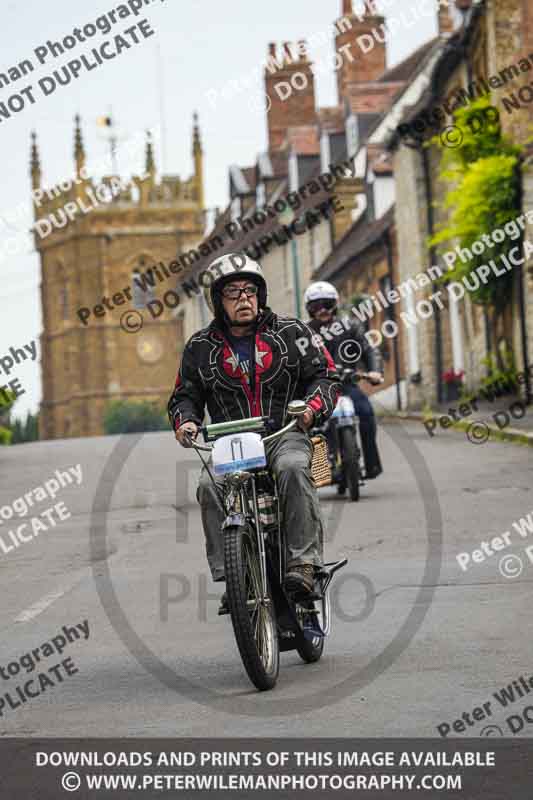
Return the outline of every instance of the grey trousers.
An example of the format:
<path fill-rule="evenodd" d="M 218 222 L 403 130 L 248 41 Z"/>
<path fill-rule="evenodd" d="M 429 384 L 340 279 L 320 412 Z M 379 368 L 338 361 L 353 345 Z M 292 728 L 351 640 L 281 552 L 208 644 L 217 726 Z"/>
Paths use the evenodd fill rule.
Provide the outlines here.
<path fill-rule="evenodd" d="M 267 461 L 277 480 L 282 518 L 282 529 L 285 538 L 288 567 L 300 564 L 322 565 L 323 557 L 323 526 L 317 492 L 311 477 L 310 466 L 312 454 L 312 445 L 307 435 L 300 431 L 294 430 L 265 445 Z M 221 527 L 225 516 L 217 501 L 212 482 L 204 467 L 201 473 L 197 495 L 201 508 L 202 521 L 206 542 L 207 558 L 213 581 L 224 581 L 223 537 Z M 216 481 L 221 484 L 223 479 L 217 476 Z"/>

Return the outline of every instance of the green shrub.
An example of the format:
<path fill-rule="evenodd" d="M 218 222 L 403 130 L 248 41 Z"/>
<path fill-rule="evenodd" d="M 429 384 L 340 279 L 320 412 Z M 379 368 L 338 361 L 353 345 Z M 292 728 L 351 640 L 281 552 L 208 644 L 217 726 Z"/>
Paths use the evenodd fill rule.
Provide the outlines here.
<path fill-rule="evenodd" d="M 515 393 L 518 386 L 518 371 L 515 366 L 512 353 L 505 353 L 503 368 L 499 366 L 497 359 L 494 355 L 489 355 L 485 358 L 481 362 L 489 368 L 489 375 L 481 380 L 481 388 L 486 390 L 489 394 L 493 391 L 503 390 L 506 393 Z"/>
<path fill-rule="evenodd" d="M 520 214 L 520 170 L 519 163 L 521 148 L 502 134 L 499 122 L 486 122 L 481 132 L 474 124 L 492 104 L 487 95 L 454 112 L 454 124 L 462 131 L 462 142 L 454 149 L 446 148 L 438 136 L 431 141 L 438 146 L 442 154 L 440 178 L 450 186 L 441 207 L 448 212 L 448 220 L 430 240 L 429 244 L 435 246 L 457 241 L 461 247 L 470 249 L 473 243 L 496 228 L 501 228 Z M 492 307 L 500 313 L 511 298 L 514 275 L 509 272 L 499 278 L 491 272 L 486 283 L 470 293 L 472 302 Z M 483 253 L 466 262 L 457 260 L 440 282 L 459 281 L 487 261 L 487 254 Z M 490 259 L 496 259 L 507 254 L 516 242 L 507 238 L 490 249 Z"/>
<path fill-rule="evenodd" d="M 38 414 L 33 414 L 28 411 L 25 420 L 16 419 L 9 424 L 13 434 L 12 440 L 12 444 L 17 444 L 39 440 L 38 423 Z"/>
<path fill-rule="evenodd" d="M 106 434 L 134 433 L 169 430 L 169 422 L 165 411 L 152 402 L 146 401 L 138 401 L 116 400 L 109 403 L 104 416 L 104 429 Z"/>
<path fill-rule="evenodd" d="M 12 432 L 4 427 L 0 427 L 0 446 L 7 445 L 11 444 Z"/>

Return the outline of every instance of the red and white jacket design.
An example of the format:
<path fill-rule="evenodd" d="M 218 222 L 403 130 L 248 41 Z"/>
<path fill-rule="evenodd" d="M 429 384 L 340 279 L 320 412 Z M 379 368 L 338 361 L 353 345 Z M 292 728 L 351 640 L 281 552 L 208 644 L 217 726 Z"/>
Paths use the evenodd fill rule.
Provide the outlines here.
<path fill-rule="evenodd" d="M 213 423 L 259 416 L 271 417 L 277 430 L 287 422 L 287 405 L 293 399 L 304 400 L 314 410 L 316 421 L 319 425 L 330 416 L 334 409 L 340 388 L 333 362 L 328 352 L 318 341 L 309 327 L 297 319 L 278 316 L 268 308 L 260 315 L 255 337 L 255 348 L 249 375 L 243 374 L 237 365 L 229 342 L 215 321 L 191 337 L 185 347 L 175 386 L 168 404 L 169 419 L 175 430 L 184 422 L 190 420 L 202 425 L 206 406 Z"/>

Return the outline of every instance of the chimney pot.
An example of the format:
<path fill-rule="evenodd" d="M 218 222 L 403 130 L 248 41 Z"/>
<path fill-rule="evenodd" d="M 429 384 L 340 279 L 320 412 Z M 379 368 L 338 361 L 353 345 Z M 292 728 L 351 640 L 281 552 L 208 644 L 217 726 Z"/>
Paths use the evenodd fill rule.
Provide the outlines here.
<path fill-rule="evenodd" d="M 276 55 L 276 43 L 272 42 L 270 43 L 269 44 L 269 53 L 270 55 L 275 57 Z"/>
<path fill-rule="evenodd" d="M 353 11 L 352 6 L 352 0 L 343 0 L 342 5 L 342 15 L 344 16 L 348 16 L 352 15 Z"/>

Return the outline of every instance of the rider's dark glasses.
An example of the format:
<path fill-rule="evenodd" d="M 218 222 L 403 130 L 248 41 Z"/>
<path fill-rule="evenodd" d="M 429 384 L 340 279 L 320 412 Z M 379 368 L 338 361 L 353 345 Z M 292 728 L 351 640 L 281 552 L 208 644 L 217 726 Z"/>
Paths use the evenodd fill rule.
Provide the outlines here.
<path fill-rule="evenodd" d="M 226 299 L 235 300 L 239 299 L 243 293 L 248 297 L 255 296 L 258 292 L 258 287 L 254 285 L 247 285 L 249 286 L 241 287 L 229 286 L 222 289 L 222 294 Z"/>
<path fill-rule="evenodd" d="M 323 300 L 318 300 L 312 301 L 308 303 L 308 310 L 311 315 L 317 312 L 321 309 L 332 310 L 335 308 L 336 304 L 335 300 L 325 299 Z"/>

